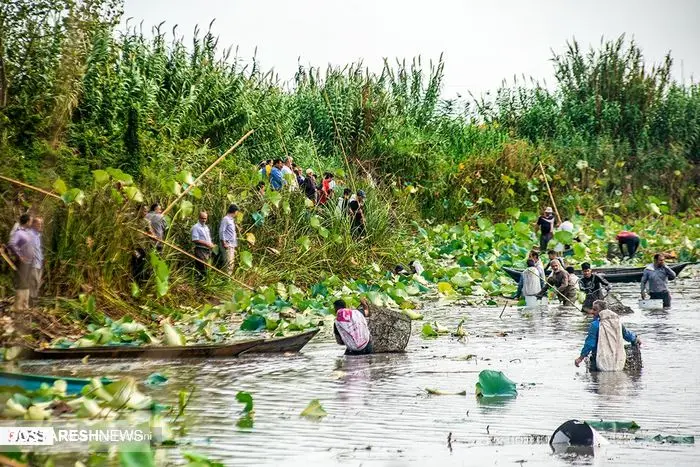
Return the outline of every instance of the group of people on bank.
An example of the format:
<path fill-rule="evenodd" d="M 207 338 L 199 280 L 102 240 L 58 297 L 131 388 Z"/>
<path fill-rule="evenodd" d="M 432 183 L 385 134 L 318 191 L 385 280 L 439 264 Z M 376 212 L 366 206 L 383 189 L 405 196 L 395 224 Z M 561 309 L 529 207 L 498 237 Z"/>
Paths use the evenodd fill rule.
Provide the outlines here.
<path fill-rule="evenodd" d="M 317 206 L 331 207 L 349 218 L 353 238 L 361 238 L 366 236 L 365 201 L 366 194 L 362 189 L 353 194 L 349 188 L 345 188 L 334 206 L 330 201 L 334 196 L 336 185 L 333 174 L 327 172 L 318 186 L 313 169 L 307 169 L 306 176 L 302 176 L 300 169 L 289 156 L 284 163 L 279 159 L 261 162 L 259 172 L 261 180 L 256 187 L 257 192 L 263 196 L 267 186 L 276 191 L 285 190 L 300 191 Z M 217 233 L 218 242 L 215 243 L 209 225 L 209 214 L 205 211 L 199 212 L 198 222 L 191 227 L 190 236 L 193 247 L 193 254 L 196 259 L 194 265 L 199 277 L 204 277 L 208 265 L 212 260 L 213 252 L 218 249 L 219 262 L 225 272 L 231 275 L 235 268 L 236 251 L 240 232 L 237 216 L 240 210 L 236 204 L 231 204 L 219 223 Z M 155 248 L 160 250 L 168 227 L 160 204 L 155 202 L 144 216 L 146 223 L 145 227 L 154 240 Z"/>
<path fill-rule="evenodd" d="M 344 188 L 334 204 L 337 186 L 334 173 L 328 172 L 324 173 L 320 183 L 313 169 L 309 168 L 305 171 L 293 161 L 293 157 L 288 157 L 284 160 L 278 159 L 264 161 L 259 164 L 259 172 L 261 180 L 257 186 L 259 194 L 264 195 L 267 185 L 274 191 L 288 190 L 294 192 L 299 191 L 317 206 L 333 208 L 344 215 L 348 215 L 351 223 L 351 232 L 356 239 L 366 236 L 365 200 L 366 194 L 363 190 L 359 190 L 354 194 L 350 188 Z"/>

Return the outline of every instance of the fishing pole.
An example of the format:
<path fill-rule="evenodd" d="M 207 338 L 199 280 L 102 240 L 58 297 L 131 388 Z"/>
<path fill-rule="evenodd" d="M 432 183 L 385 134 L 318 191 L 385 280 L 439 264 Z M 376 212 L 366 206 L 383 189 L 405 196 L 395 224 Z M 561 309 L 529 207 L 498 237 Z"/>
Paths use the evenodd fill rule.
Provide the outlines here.
<path fill-rule="evenodd" d="M 551 286 L 551 285 L 546 283 L 545 288 L 545 290 L 549 288 L 551 288 L 561 297 L 565 300 L 565 304 L 567 301 L 570 305 L 572 307 L 578 311 L 582 313 L 584 312 L 576 306 L 569 298 L 564 295 L 555 287 Z M 535 275 L 539 278 L 541 277 L 528 269 L 525 269 L 524 272 L 528 272 L 533 275 Z"/>

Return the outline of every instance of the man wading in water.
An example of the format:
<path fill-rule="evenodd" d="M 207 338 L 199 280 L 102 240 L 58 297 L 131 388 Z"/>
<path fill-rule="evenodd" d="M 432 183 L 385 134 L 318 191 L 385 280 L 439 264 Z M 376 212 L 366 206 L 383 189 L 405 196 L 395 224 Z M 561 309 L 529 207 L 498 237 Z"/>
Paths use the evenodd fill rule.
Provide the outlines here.
<path fill-rule="evenodd" d="M 543 298 L 547 292 L 549 287 L 552 286 L 558 290 L 557 297 L 561 302 L 565 306 L 569 305 L 573 306 L 576 300 L 576 289 L 572 283 L 569 273 L 565 270 L 564 270 L 559 261 L 551 261 L 552 272 L 545 286 L 536 296 L 539 299 Z"/>
<path fill-rule="evenodd" d="M 371 354 L 373 350 L 372 348 L 370 332 L 366 318 L 369 314 L 369 310 L 366 302 L 362 301 L 363 309 L 348 309 L 344 300 L 337 300 L 333 303 L 336 313 L 336 319 L 334 325 L 334 333 L 337 343 L 346 346 L 346 350 L 345 355 L 360 355 Z"/>
<path fill-rule="evenodd" d="M 635 345 L 641 346 L 641 341 L 634 333 L 627 330 L 621 323 L 618 315 L 611 311 L 606 309 L 606 302 L 597 299 L 593 304 L 590 312 L 594 317 L 589 329 L 584 345 L 579 356 L 574 362 L 577 367 L 590 353 L 593 367 L 599 371 L 620 371 L 624 368 L 626 357 L 623 339 Z"/>
<path fill-rule="evenodd" d="M 671 297 L 668 288 L 668 281 L 676 278 L 675 272 L 665 265 L 665 256 L 661 253 L 654 254 L 654 262 L 646 267 L 643 273 L 641 284 L 641 298 L 646 299 L 645 290 L 648 284 L 649 293 L 651 299 L 659 299 L 663 300 L 663 306 L 665 310 L 671 307 Z"/>
<path fill-rule="evenodd" d="M 585 262 L 581 265 L 583 276 L 579 282 L 579 287 L 586 295 L 583 305 L 583 311 L 589 311 L 596 300 L 604 300 L 603 290 L 610 292 L 611 285 L 601 276 L 592 272 L 590 264 Z"/>

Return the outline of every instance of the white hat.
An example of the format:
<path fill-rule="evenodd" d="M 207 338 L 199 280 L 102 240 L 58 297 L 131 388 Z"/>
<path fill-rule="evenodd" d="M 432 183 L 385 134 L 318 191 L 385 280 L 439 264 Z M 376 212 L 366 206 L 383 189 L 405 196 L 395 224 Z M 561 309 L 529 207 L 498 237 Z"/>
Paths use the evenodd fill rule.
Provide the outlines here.
<path fill-rule="evenodd" d="M 552 213 L 553 211 L 554 210 L 550 207 L 546 207 L 544 211 L 546 213 Z"/>
<path fill-rule="evenodd" d="M 306 171 L 307 176 L 308 175 L 312 175 L 313 174 L 313 170 L 310 168 L 309 167 Z"/>

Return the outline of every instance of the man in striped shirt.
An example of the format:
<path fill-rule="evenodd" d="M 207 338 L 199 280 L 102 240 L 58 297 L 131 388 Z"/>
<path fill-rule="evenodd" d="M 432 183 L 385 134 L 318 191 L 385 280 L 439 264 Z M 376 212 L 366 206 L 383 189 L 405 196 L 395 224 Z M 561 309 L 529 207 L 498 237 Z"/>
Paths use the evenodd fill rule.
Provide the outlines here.
<path fill-rule="evenodd" d="M 222 256 L 225 262 L 225 270 L 230 275 L 234 272 L 235 249 L 238 246 L 236 226 L 234 218 L 239 210 L 235 204 L 231 204 L 228 209 L 226 214 L 222 219 L 219 228 L 219 238 L 222 250 Z"/>

